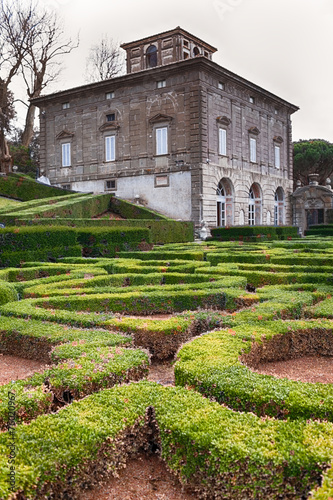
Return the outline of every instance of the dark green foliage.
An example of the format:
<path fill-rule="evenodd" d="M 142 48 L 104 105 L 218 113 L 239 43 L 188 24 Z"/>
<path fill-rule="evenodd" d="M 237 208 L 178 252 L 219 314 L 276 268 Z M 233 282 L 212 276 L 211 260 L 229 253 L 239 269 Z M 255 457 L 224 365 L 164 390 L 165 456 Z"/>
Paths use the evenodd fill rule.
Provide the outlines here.
<path fill-rule="evenodd" d="M 110 203 L 110 208 L 113 212 L 118 214 L 122 217 L 126 219 L 141 219 L 164 220 L 169 220 L 168 218 L 158 213 L 140 206 L 112 196 Z"/>
<path fill-rule="evenodd" d="M 9 174 L 8 176 L 0 177 L 0 195 L 24 201 L 33 200 L 39 198 L 55 197 L 68 194 L 68 190 L 56 187 L 52 187 L 47 185 L 36 182 L 26 175 L 18 174 Z"/>
<path fill-rule="evenodd" d="M 333 236 L 333 224 L 324 224 L 322 225 L 315 225 L 311 226 L 311 228 L 305 231 L 305 235 L 308 236 L 313 236 L 322 237 Z"/>
<path fill-rule="evenodd" d="M 308 184 L 308 176 L 312 173 L 317 173 L 319 176 L 318 180 L 320 184 L 324 184 L 327 178 L 330 177 L 333 171 L 333 145 L 329 141 L 318 139 L 305 140 L 307 141 L 301 140 L 294 143 L 294 167 L 293 171 L 294 177 L 294 184 L 298 180 L 300 180 L 304 186 Z"/>
<path fill-rule="evenodd" d="M 87 219 L 83 218 L 67 219 L 57 217 L 56 219 L 49 218 L 33 219 L 17 219 L 15 222 L 16 225 L 43 225 L 54 226 L 61 225 L 80 228 L 81 227 L 112 228 L 133 227 L 148 228 L 151 232 L 151 237 L 152 243 L 157 244 L 180 243 L 194 240 L 194 223 L 190 222 L 167 220 L 133 219 L 122 220 L 108 219 Z M 10 209 L 13 212 L 18 209 Z"/>
<path fill-rule="evenodd" d="M 98 195 L 83 194 L 79 195 L 76 194 L 71 197 L 58 200 L 56 198 L 52 204 L 47 199 L 45 204 L 27 208 L 26 209 L 24 204 L 15 211 L 11 211 L 8 215 L 2 214 L 1 219 L 7 224 L 14 223 L 17 219 L 24 218 L 31 221 L 35 219 L 46 218 L 52 218 L 59 217 L 73 219 L 83 217 L 93 217 L 97 215 L 107 208 L 109 204 L 110 195 L 106 194 Z"/>
<path fill-rule="evenodd" d="M 153 259 L 160 260 L 172 260 L 176 259 L 187 260 L 202 261 L 204 257 L 203 252 L 199 251 L 195 252 L 185 251 L 180 252 L 178 251 L 164 251 L 162 246 L 162 251 L 148 251 L 143 253 L 137 252 L 119 252 L 118 255 L 120 258 L 149 260 Z"/>
<path fill-rule="evenodd" d="M 8 267 L 19 266 L 22 261 L 33 260 L 47 261 L 61 257 L 70 256 L 77 256 L 81 255 L 81 249 L 76 243 L 76 233 L 74 229 L 60 227 L 53 229 L 43 227 L 29 228 L 22 227 L 16 228 L 0 229 L 0 267 Z"/>
<path fill-rule="evenodd" d="M 33 251 L 45 248 L 52 248 L 58 246 L 73 246 L 77 244 L 75 230 L 65 227 L 61 227 L 49 229 L 44 227 L 35 227 L 33 228 L 21 227 L 19 228 L 10 228 L 0 229 L 0 254 L 5 251 L 20 251 L 24 250 L 29 251 Z"/>
<path fill-rule="evenodd" d="M 135 250 L 141 247 L 139 245 L 145 243 L 150 244 L 150 233 L 149 229 L 141 228 L 95 228 L 82 229 L 77 229 L 76 231 L 78 242 L 81 244 L 84 256 L 89 257 L 114 257 L 115 254 L 123 250 Z"/>
<path fill-rule="evenodd" d="M 208 239 L 211 241 L 213 240 L 224 241 L 242 240 L 247 241 L 267 241 L 279 239 L 287 239 L 298 238 L 297 227 L 281 226 L 234 226 L 230 227 L 220 227 L 211 229 L 212 238 Z"/>

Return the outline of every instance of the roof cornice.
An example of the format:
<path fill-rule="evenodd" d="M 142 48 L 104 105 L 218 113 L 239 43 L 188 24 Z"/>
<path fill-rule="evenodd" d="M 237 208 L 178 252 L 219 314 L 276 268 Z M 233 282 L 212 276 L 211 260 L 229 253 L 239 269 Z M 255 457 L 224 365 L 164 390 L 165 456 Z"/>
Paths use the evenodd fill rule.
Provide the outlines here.
<path fill-rule="evenodd" d="M 194 69 L 198 71 L 208 71 L 215 74 L 219 78 L 228 78 L 232 83 L 240 85 L 252 91 L 260 94 L 280 105 L 287 107 L 292 114 L 300 108 L 270 92 L 223 67 L 203 56 L 198 56 L 184 60 L 150 69 L 124 75 L 110 79 L 83 85 L 62 91 L 32 99 L 31 102 L 38 107 L 43 107 L 44 104 L 56 100 L 67 99 L 81 93 L 92 93 L 98 91 L 108 92 L 112 89 L 132 81 L 137 83 L 141 79 L 151 78 L 154 82 L 172 73 L 177 73 L 182 70 Z"/>

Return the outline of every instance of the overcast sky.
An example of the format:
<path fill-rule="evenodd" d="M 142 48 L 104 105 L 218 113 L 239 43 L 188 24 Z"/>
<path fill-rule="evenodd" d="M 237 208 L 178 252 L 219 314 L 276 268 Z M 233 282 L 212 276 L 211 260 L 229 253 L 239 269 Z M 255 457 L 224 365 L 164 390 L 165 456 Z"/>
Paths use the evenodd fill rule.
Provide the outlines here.
<path fill-rule="evenodd" d="M 293 115 L 293 140 L 322 138 L 333 142 L 333 0 L 171 0 L 159 2 L 150 0 L 40 0 L 43 4 L 57 11 L 62 16 L 66 33 L 74 37 L 80 31 L 80 47 L 64 58 L 65 68 L 60 79 L 47 93 L 85 84 L 85 69 L 86 59 L 91 45 L 98 42 L 102 34 L 107 34 L 119 43 L 132 41 L 179 26 L 219 49 L 212 57 L 215 62 L 300 107 L 299 111 Z"/>

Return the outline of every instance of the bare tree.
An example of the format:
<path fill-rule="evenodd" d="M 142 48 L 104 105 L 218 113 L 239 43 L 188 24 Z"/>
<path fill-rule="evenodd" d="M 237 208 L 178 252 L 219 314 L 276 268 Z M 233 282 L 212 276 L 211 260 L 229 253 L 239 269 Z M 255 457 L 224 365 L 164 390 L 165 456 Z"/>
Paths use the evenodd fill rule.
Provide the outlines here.
<path fill-rule="evenodd" d="M 0 33 L 0 97 L 0 171 L 9 172 L 11 164 L 11 159 L 6 138 L 6 133 L 10 128 L 10 121 L 14 117 L 13 96 L 9 89 L 9 87 L 13 79 L 20 71 L 22 61 L 26 53 L 27 43 L 31 30 L 30 20 L 33 14 L 31 5 L 24 8 L 17 9 L 17 3 L 6 4 L 4 0 L 0 0 L 0 24 L 1 28 Z"/>
<path fill-rule="evenodd" d="M 70 52 L 78 46 L 78 42 L 65 38 L 61 22 L 55 13 L 46 10 L 33 0 L 27 5 L 20 0 L 0 0 L 0 72 L 2 80 L 0 82 L 0 95 L 8 95 L 8 89 L 15 75 L 19 75 L 23 78 L 27 88 L 27 96 L 31 98 L 38 97 L 44 88 L 57 78 L 61 69 L 61 56 Z M 27 107 L 26 121 L 22 137 L 22 144 L 28 147 L 33 136 L 34 128 L 35 106 L 30 103 Z M 8 164 L 6 141 L 5 136 L 6 128 L 0 127 L 0 157 L 5 157 Z M 4 109 L 0 102 L 1 114 Z"/>
<path fill-rule="evenodd" d="M 99 43 L 92 46 L 86 61 L 86 76 L 87 81 L 92 82 L 113 78 L 123 72 L 124 66 L 124 57 L 120 51 L 119 44 L 115 43 L 112 39 L 109 39 L 107 35 L 103 35 Z"/>
<path fill-rule="evenodd" d="M 22 68 L 22 74 L 27 87 L 27 94 L 30 99 L 40 97 L 42 90 L 57 78 L 62 69 L 61 57 L 69 53 L 78 46 L 78 38 L 75 42 L 70 38 L 65 37 L 61 22 L 55 12 L 51 12 L 44 10 L 40 10 L 34 12 L 34 18 L 32 23 L 34 27 L 28 40 L 26 52 L 21 64 Z M 34 122 L 36 107 L 30 103 L 27 112 L 24 130 L 22 136 L 22 145 L 27 147 L 30 143 L 34 133 Z"/>

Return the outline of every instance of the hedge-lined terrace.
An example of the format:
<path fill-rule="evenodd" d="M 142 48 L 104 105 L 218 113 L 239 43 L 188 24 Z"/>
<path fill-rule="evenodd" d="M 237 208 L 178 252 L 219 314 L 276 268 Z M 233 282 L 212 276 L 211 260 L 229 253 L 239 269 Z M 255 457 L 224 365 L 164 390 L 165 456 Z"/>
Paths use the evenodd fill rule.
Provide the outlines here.
<path fill-rule="evenodd" d="M 258 374 L 253 371 L 259 362 L 302 357 L 306 355 L 333 356 L 332 322 L 328 320 L 332 306 L 329 264 L 333 241 L 311 241 L 250 244 L 215 242 L 158 247 L 146 252 L 121 252 L 118 259 L 70 257 L 53 264 L 26 263 L 25 267 L 0 270 L 3 287 L 11 287 L 0 309 L 1 352 L 35 358 L 42 355 L 52 366 L 45 372 L 15 383 L 20 418 L 32 423 L 17 426 L 18 445 L 17 492 L 21 498 L 41 498 L 52 495 L 58 498 L 80 498 L 80 490 L 106 476 L 108 467 L 115 471 L 131 455 L 155 445 L 170 468 L 187 484 L 192 486 L 198 498 L 263 499 L 329 499 L 333 492 L 331 463 L 333 458 L 333 393 L 331 384 L 310 384 Z M 92 394 L 97 390 L 128 380 L 146 377 L 148 362 L 147 351 L 156 359 L 164 359 L 178 352 L 175 368 L 176 384 L 184 387 L 169 388 L 148 382 L 118 386 Z M 0 497 L 10 498 L 5 475 L 0 477 Z M 0 449 L 5 451 L 10 437 L 4 431 L 0 436 Z M 165 319 L 154 319 L 153 311 L 170 313 Z M 310 497 L 310 490 L 316 489 L 323 478 L 322 486 Z M 40 415 L 61 407 L 54 415 Z"/>

